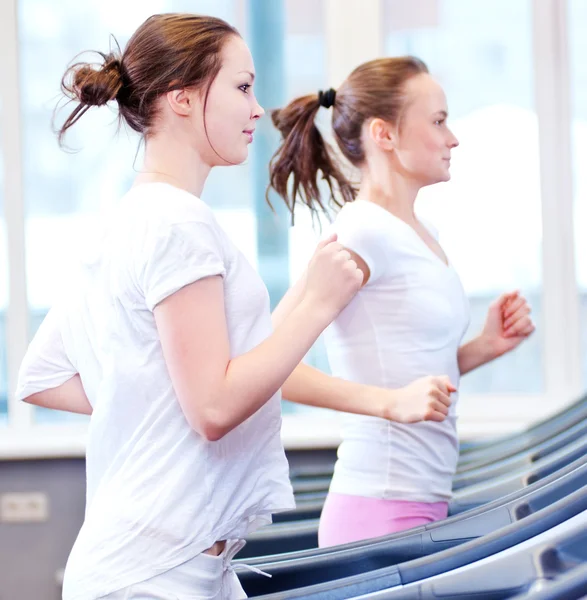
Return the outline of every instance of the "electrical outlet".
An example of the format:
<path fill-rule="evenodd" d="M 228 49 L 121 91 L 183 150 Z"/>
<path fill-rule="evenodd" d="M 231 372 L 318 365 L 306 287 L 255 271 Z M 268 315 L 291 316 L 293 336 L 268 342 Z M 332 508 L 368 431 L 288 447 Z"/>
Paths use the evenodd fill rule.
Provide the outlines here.
<path fill-rule="evenodd" d="M 8 493 L 0 496 L 0 522 L 7 523 L 23 523 L 44 522 L 48 520 L 48 498 L 45 493 L 35 492 L 30 493 Z"/>

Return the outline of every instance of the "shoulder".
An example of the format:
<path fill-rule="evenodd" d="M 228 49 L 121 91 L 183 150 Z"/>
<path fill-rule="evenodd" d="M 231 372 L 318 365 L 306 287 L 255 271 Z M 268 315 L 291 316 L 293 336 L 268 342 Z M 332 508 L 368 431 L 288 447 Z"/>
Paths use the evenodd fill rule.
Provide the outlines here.
<path fill-rule="evenodd" d="M 385 236 L 387 229 L 385 221 L 379 213 L 382 209 L 367 201 L 358 200 L 344 205 L 337 215 L 334 221 L 333 226 L 334 231 L 341 232 L 354 231 L 357 235 L 366 236 L 372 239 Z"/>
<path fill-rule="evenodd" d="M 366 226 L 373 223 L 373 218 L 374 210 L 378 208 L 368 201 L 358 199 L 354 201 L 346 203 L 338 212 L 335 219 L 334 223 L 344 223 L 357 221 Z"/>
<path fill-rule="evenodd" d="M 198 197 L 184 190 L 165 183 L 147 183 L 133 188 L 126 194 L 122 204 L 127 213 L 132 214 L 134 219 L 145 222 L 154 230 L 170 228 L 174 226 L 189 223 L 201 223 L 215 229 L 220 227 L 211 208 Z"/>
<path fill-rule="evenodd" d="M 222 257 L 230 246 L 228 238 L 218 222 L 211 208 L 199 198 L 186 191 L 167 184 L 156 183 L 141 185 L 131 190 L 123 200 L 122 221 L 118 226 L 128 227 L 128 234 L 140 249 L 139 256 L 148 256 L 152 254 L 163 255 L 168 254 L 171 261 L 177 259 L 178 255 L 192 255 L 204 251 L 212 251 Z"/>
<path fill-rule="evenodd" d="M 379 212 L 380 208 L 366 201 L 357 200 L 344 206 L 340 211 L 333 224 L 332 229 L 337 235 L 339 243 L 362 259 L 370 271 L 370 280 L 371 284 L 386 270 L 389 257 L 388 245 L 389 229 L 386 225 L 385 220 Z"/>

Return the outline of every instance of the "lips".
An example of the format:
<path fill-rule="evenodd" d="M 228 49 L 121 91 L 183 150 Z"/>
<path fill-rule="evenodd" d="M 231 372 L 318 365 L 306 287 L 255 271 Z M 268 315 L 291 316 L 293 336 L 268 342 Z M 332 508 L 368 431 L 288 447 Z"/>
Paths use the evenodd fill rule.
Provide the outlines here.
<path fill-rule="evenodd" d="M 244 130 L 243 133 L 248 137 L 250 142 L 252 142 L 253 141 L 254 129 L 250 129 L 252 130 Z"/>

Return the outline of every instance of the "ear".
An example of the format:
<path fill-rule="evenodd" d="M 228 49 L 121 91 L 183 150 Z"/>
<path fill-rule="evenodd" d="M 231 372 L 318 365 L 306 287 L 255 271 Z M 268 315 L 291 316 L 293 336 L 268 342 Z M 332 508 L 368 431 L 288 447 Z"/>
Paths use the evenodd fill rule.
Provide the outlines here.
<path fill-rule="evenodd" d="M 392 151 L 396 148 L 397 136 L 395 129 L 389 122 L 379 118 L 373 118 L 369 124 L 368 129 L 368 133 L 370 137 L 375 143 L 379 147 L 383 150 L 388 151 Z"/>
<path fill-rule="evenodd" d="M 194 104 L 194 100 L 191 93 L 185 89 L 178 89 L 167 92 L 166 97 L 168 104 L 175 113 L 181 116 L 188 116 L 193 109 Z"/>

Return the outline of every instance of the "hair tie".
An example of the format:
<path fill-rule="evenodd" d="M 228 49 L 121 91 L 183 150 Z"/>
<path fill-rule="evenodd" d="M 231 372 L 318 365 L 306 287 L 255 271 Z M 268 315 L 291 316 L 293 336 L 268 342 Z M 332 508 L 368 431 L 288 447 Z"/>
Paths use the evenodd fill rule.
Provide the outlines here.
<path fill-rule="evenodd" d="M 319 91 L 318 96 L 319 105 L 327 109 L 334 106 L 336 94 L 336 90 L 332 88 L 326 91 Z"/>

